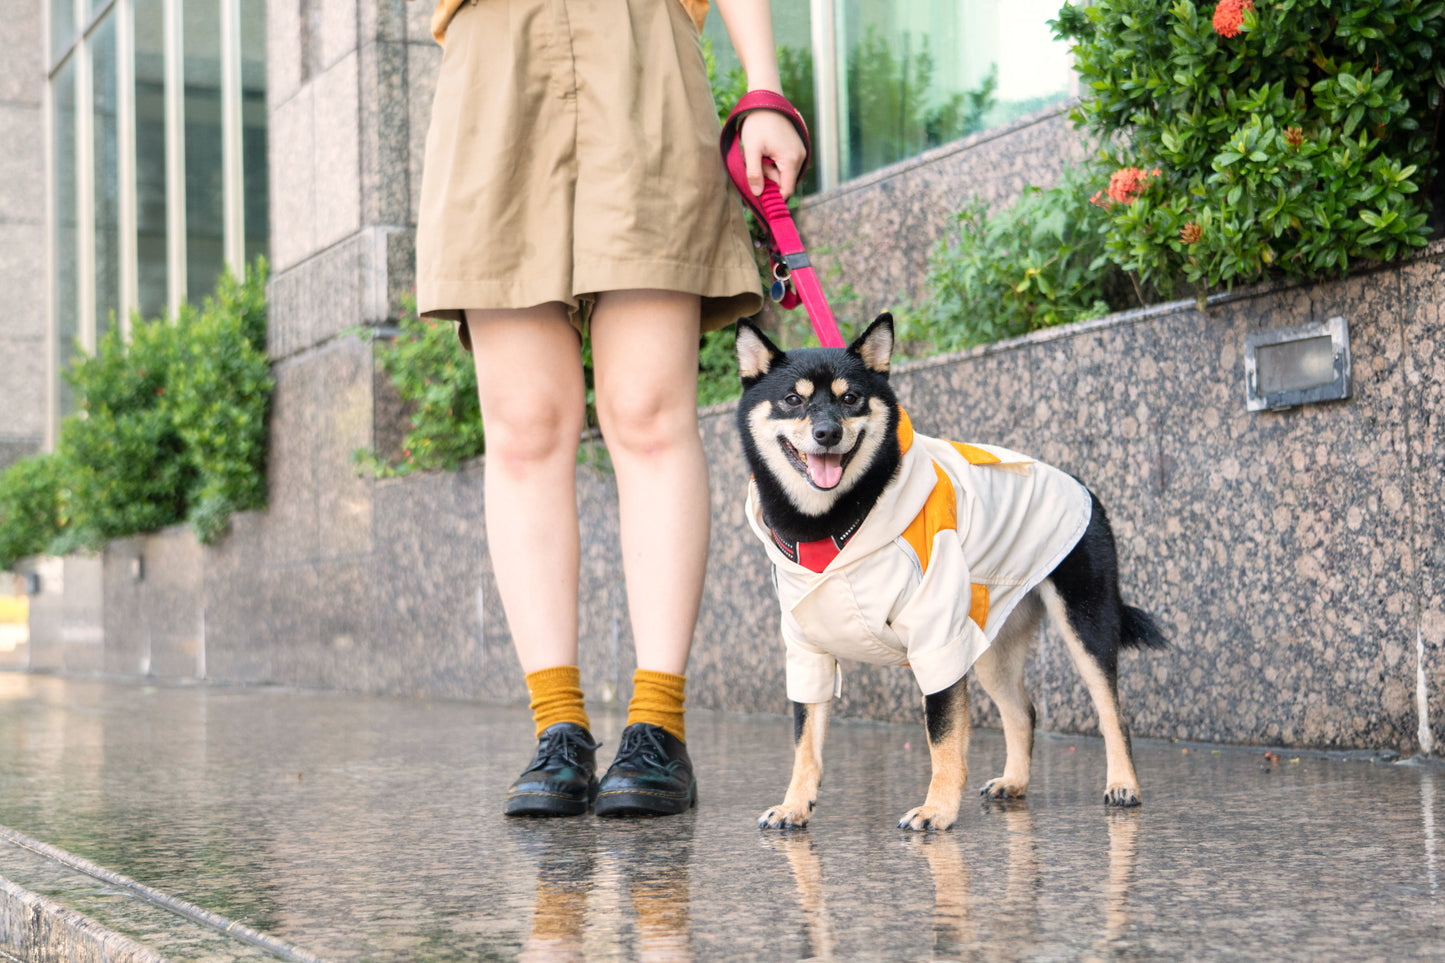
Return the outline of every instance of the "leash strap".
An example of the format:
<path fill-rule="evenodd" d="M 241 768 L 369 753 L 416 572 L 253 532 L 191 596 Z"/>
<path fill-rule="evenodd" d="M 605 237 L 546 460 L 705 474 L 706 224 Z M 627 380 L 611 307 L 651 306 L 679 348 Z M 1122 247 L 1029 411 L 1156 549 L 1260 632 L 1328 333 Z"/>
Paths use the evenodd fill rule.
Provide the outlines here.
<path fill-rule="evenodd" d="M 802 116 L 791 103 L 779 94 L 768 91 L 751 91 L 740 99 L 723 126 L 720 145 L 728 174 L 744 202 L 764 226 L 767 233 L 774 280 L 772 296 L 783 308 L 793 308 L 801 299 L 820 344 L 825 347 L 844 347 L 845 343 L 777 183 L 765 176 L 763 194 L 754 196 L 748 184 L 746 164 L 738 138 L 738 132 L 745 116 L 755 110 L 770 110 L 780 113 L 792 123 L 810 156 L 810 139 Z M 798 172 L 799 180 L 806 169 L 808 156 Z"/>

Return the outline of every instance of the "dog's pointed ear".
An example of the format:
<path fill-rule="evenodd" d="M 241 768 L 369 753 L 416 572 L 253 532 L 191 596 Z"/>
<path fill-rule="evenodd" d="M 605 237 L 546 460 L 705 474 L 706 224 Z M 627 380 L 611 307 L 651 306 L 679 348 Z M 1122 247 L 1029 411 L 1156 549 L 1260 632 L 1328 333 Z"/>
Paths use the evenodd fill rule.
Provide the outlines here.
<path fill-rule="evenodd" d="M 769 372 L 783 356 L 783 352 L 766 337 L 762 331 L 747 321 L 740 320 L 737 324 L 735 349 L 737 358 L 740 378 L 745 388 L 749 387 Z"/>
<path fill-rule="evenodd" d="M 871 325 L 849 346 L 848 351 L 860 357 L 867 368 L 877 373 L 885 375 L 889 373 L 891 358 L 894 347 L 894 331 L 892 314 L 886 312 L 879 315 Z"/>

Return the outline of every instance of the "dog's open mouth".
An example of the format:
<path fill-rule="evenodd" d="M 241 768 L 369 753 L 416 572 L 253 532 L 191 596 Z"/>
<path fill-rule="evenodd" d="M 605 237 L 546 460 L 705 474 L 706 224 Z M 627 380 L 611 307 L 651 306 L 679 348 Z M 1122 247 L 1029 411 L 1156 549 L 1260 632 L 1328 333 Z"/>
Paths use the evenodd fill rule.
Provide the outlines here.
<path fill-rule="evenodd" d="M 797 469 L 803 474 L 815 488 L 826 491 L 834 488 L 840 483 L 844 470 L 857 450 L 863 436 L 861 431 L 854 445 L 848 452 L 815 454 L 801 452 L 784 438 L 779 439 L 784 452 Z"/>

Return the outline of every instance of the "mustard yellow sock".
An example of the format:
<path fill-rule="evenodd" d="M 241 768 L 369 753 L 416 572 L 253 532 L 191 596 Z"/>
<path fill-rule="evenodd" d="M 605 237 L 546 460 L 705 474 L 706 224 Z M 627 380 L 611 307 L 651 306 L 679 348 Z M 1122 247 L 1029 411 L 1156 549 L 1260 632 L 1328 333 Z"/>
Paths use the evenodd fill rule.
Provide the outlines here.
<path fill-rule="evenodd" d="M 530 706 L 533 713 L 538 738 L 549 726 L 563 722 L 571 722 L 590 730 L 590 722 L 584 706 L 583 692 L 580 686 L 580 672 L 576 666 L 561 666 L 528 673 L 525 678 L 531 699 Z"/>
<path fill-rule="evenodd" d="M 659 726 L 685 743 L 684 704 L 685 676 L 639 669 L 633 676 L 634 691 L 629 707 L 627 724 L 646 723 Z"/>

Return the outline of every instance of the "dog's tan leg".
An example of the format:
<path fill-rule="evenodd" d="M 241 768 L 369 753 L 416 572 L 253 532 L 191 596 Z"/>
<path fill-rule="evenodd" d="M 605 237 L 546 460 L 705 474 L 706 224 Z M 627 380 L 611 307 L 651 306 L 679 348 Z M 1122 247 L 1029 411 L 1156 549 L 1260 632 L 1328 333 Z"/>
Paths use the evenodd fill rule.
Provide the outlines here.
<path fill-rule="evenodd" d="M 981 790 L 981 795 L 997 799 L 1020 798 L 1026 794 L 1030 779 L 1035 723 L 1034 708 L 1024 686 L 1024 671 L 1043 611 L 1042 605 L 1035 594 L 1030 594 L 1011 615 L 994 642 L 975 664 L 976 677 L 1000 711 L 1006 746 L 1006 760 L 1003 774 L 989 781 Z"/>
<path fill-rule="evenodd" d="M 966 758 L 969 738 L 969 724 L 967 682 L 965 676 L 947 689 L 925 697 L 925 719 L 932 763 L 932 775 L 927 796 L 923 805 L 907 812 L 898 823 L 899 827 L 916 831 L 949 829 L 955 822 L 967 774 Z"/>
<path fill-rule="evenodd" d="M 795 727 L 795 757 L 791 780 L 783 803 L 762 813 L 759 818 L 759 828 L 786 828 L 806 826 L 817 800 L 817 795 L 822 773 L 822 751 L 829 718 L 830 702 L 811 704 L 794 703 Z"/>
<path fill-rule="evenodd" d="M 1127 807 L 1140 805 L 1139 786 L 1132 761 L 1132 753 L 1126 726 L 1121 716 L 1116 679 L 1091 656 L 1069 618 L 1064 602 L 1052 585 L 1046 582 L 1039 588 L 1046 607 L 1083 679 L 1099 714 L 1100 726 L 1106 749 L 1106 785 L 1104 800 L 1106 805 Z"/>

